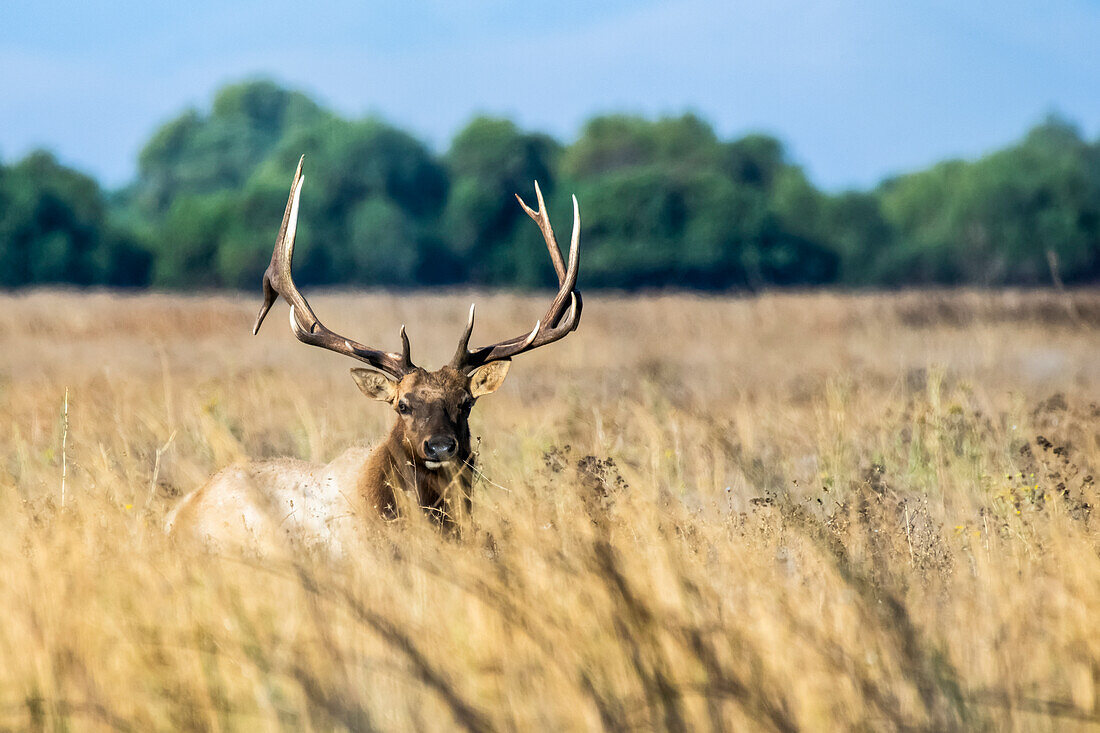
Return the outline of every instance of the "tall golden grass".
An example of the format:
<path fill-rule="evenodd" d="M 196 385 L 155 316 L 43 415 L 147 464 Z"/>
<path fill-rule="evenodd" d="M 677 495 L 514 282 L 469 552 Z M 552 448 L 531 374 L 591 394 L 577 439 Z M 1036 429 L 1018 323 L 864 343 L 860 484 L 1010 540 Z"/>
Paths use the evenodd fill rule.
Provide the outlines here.
<path fill-rule="evenodd" d="M 519 359 L 503 391 L 480 402 L 473 419 L 484 477 L 475 486 L 474 522 L 456 539 L 416 517 L 388 524 L 364 519 L 371 542 L 342 565 L 316 557 L 213 556 L 163 536 L 163 517 L 178 498 L 233 461 L 285 455 L 326 462 L 352 443 L 380 439 L 392 416 L 359 396 L 340 357 L 295 343 L 278 317 L 256 338 L 248 331 L 258 299 L 36 292 L 0 298 L 0 517 L 0 730 L 236 730 L 919 729 L 1065 729 L 1100 725 L 1100 537 L 1093 519 L 1100 454 L 1100 295 L 1087 293 L 787 294 L 752 298 L 588 297 L 582 328 L 563 342 Z M 471 295 L 319 295 L 313 304 L 329 326 L 389 349 L 407 322 L 417 360 L 432 366 L 451 354 Z M 525 330 L 545 299 L 479 293 L 479 336 L 488 342 Z"/>

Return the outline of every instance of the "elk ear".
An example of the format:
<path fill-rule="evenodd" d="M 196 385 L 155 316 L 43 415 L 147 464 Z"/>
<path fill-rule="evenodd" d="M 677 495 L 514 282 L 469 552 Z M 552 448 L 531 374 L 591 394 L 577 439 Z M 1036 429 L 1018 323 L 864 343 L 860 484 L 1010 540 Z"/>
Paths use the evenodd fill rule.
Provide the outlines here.
<path fill-rule="evenodd" d="M 469 377 L 469 388 L 472 396 L 476 398 L 496 391 L 503 383 L 509 370 L 511 362 L 507 360 L 491 362 L 476 369 Z"/>
<path fill-rule="evenodd" d="M 364 394 L 373 399 L 391 403 L 396 395 L 397 384 L 378 371 L 360 368 L 354 368 L 349 370 L 359 388 Z"/>

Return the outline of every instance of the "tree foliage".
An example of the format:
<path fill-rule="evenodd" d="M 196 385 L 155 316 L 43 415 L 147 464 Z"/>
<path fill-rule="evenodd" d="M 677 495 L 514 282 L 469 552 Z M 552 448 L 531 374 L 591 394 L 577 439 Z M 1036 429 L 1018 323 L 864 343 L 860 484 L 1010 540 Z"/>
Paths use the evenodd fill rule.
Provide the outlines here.
<path fill-rule="evenodd" d="M 439 281 L 470 281 L 483 284 L 501 285 L 506 284 L 533 285 L 544 283 L 551 272 L 539 232 L 516 202 L 513 194 L 520 193 L 534 207 L 533 181 L 539 181 L 544 194 L 552 200 L 556 190 L 555 163 L 561 148 L 546 135 L 523 133 L 510 121 L 482 117 L 473 120 L 455 137 L 445 157 L 448 173 L 453 183 L 440 234 L 454 254 L 448 264 L 454 277 L 437 277 Z"/>
<path fill-rule="evenodd" d="M 540 234 L 512 198 L 517 192 L 534 205 L 533 181 L 539 181 L 561 240 L 568 238 L 573 191 L 582 203 L 585 284 L 598 287 L 758 288 L 775 285 L 1036 284 L 1050 280 L 1051 252 L 1066 282 L 1094 282 L 1100 278 L 1100 142 L 1087 142 L 1075 127 L 1054 117 L 1041 123 L 1016 144 L 973 161 L 951 161 L 887 181 L 873 190 L 826 193 L 814 187 L 776 139 L 759 133 L 724 141 L 706 122 L 691 114 L 654 120 L 624 115 L 596 116 L 568 146 L 499 118 L 478 117 L 459 131 L 443 154 L 378 118 L 346 120 L 298 93 L 262 80 L 222 88 L 208 112 L 188 110 L 156 131 L 140 154 L 136 181 L 109 196 L 91 179 L 38 152 L 0 170 L 0 286 L 58 283 L 192 287 L 253 287 L 266 265 L 298 155 L 307 154 L 307 176 L 295 268 L 302 283 L 405 285 L 459 283 L 528 287 L 554 283 Z"/>
<path fill-rule="evenodd" d="M 990 284 L 1013 283 L 1033 284 L 1050 280 L 1047 251 L 1055 254 L 1068 281 L 1091 281 L 1100 276 L 1100 142 L 1088 145 L 1073 126 L 1057 119 L 1049 119 L 1029 132 L 1021 143 L 973 162 L 952 161 L 884 184 L 879 193 L 886 219 L 896 232 L 895 246 L 881 249 L 868 278 L 888 282 L 922 282 Z"/>
<path fill-rule="evenodd" d="M 0 166 L 0 263 L 0 285 L 8 287 L 37 283 L 136 285 L 147 283 L 150 264 L 150 257 L 133 238 L 116 228 L 109 219 L 106 197 L 94 180 L 61 165 L 48 153 L 36 151 L 11 167 Z"/>

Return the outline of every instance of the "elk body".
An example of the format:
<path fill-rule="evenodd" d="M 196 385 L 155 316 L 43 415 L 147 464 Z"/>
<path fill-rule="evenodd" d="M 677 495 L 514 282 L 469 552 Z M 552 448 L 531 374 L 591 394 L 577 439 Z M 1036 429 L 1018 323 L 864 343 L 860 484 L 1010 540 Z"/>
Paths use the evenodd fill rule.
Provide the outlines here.
<path fill-rule="evenodd" d="M 171 534 L 188 533 L 214 546 L 264 546 L 285 538 L 298 545 L 316 546 L 338 555 L 345 551 L 365 517 L 393 518 L 415 506 L 447 525 L 470 510 L 470 490 L 475 467 L 470 443 L 469 414 L 477 399 L 496 390 L 506 378 L 512 357 L 558 340 L 578 327 L 582 302 L 576 287 L 579 259 L 579 207 L 573 197 L 574 219 L 568 260 L 563 259 L 548 218 L 541 191 L 535 183 L 538 211 L 532 210 L 517 196 L 521 207 L 541 228 L 559 281 L 559 291 L 545 314 L 528 333 L 492 345 L 469 348 L 474 322 L 474 306 L 452 361 L 434 372 L 412 364 L 409 340 L 402 325 L 400 354 L 376 350 L 335 333 L 322 324 L 293 282 L 291 268 L 303 178 L 300 159 L 270 264 L 263 277 L 264 300 L 252 331 L 255 335 L 279 295 L 290 304 L 290 328 L 299 341 L 348 356 L 372 367 L 351 369 L 352 378 L 366 396 L 389 404 L 398 416 L 386 440 L 373 449 L 352 447 L 325 466 L 289 459 L 236 464 L 217 473 L 204 486 L 186 496 L 169 516 L 166 528 Z"/>

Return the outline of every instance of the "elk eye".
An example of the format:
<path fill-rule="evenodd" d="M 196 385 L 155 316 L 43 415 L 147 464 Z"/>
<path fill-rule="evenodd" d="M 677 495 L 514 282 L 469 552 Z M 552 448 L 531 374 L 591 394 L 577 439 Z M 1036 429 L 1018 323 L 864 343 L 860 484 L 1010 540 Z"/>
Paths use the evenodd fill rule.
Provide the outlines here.
<path fill-rule="evenodd" d="M 403 401 L 398 403 L 398 412 L 404 415 L 410 413 L 410 408 L 407 402 Z"/>
<path fill-rule="evenodd" d="M 467 395 L 462 401 L 460 405 L 461 409 L 468 411 L 472 408 L 473 403 L 473 399 Z"/>

